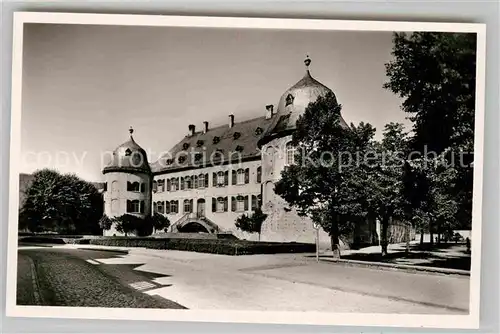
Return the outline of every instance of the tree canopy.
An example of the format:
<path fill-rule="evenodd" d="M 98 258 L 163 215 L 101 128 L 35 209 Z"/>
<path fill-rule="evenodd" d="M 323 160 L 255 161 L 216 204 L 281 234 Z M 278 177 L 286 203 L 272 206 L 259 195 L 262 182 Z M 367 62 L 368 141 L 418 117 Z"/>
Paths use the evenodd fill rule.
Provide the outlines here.
<path fill-rule="evenodd" d="M 23 206 L 20 210 L 20 228 L 26 228 L 33 232 L 46 231 L 61 233 L 96 234 L 102 233 L 98 222 L 103 212 L 103 199 L 97 188 L 91 183 L 83 180 L 72 174 L 61 174 L 54 170 L 44 169 L 35 172 L 31 183 L 25 193 L 25 201 Z"/>

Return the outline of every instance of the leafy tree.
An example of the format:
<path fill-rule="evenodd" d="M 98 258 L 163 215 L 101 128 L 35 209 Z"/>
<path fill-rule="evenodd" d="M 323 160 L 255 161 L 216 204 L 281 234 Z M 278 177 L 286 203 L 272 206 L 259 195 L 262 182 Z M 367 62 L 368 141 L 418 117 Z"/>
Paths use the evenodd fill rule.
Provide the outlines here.
<path fill-rule="evenodd" d="M 427 159 L 426 152 L 433 152 L 437 156 L 441 155 L 450 164 L 459 165 L 453 175 L 454 181 L 448 180 L 449 186 L 445 187 L 446 197 L 455 202 L 452 206 L 457 206 L 453 210 L 456 222 L 463 228 L 470 228 L 472 209 L 472 190 L 473 170 L 471 164 L 473 160 L 474 126 L 476 71 L 476 34 L 450 33 L 416 32 L 418 33 L 398 33 L 394 34 L 393 60 L 386 65 L 386 72 L 389 79 L 385 87 L 403 98 L 402 109 L 409 114 L 413 124 L 413 137 L 411 141 L 411 150 L 422 153 L 423 159 Z M 430 210 L 433 206 L 432 191 L 427 184 L 435 182 L 419 175 L 420 179 L 413 190 L 421 193 L 421 206 L 414 202 L 414 207 L 425 206 Z M 430 218 L 431 225 L 434 218 Z"/>
<path fill-rule="evenodd" d="M 103 212 L 103 200 L 101 195 L 94 185 L 79 178 L 74 175 L 63 175 L 54 170 L 44 169 L 34 173 L 32 182 L 25 192 L 26 198 L 21 212 L 23 221 L 29 221 L 29 229 L 33 231 L 51 231 L 61 233 L 82 233 L 100 234 L 100 227 L 98 222 Z"/>
<path fill-rule="evenodd" d="M 267 215 L 263 213 L 261 209 L 257 208 L 252 215 L 248 215 L 244 214 L 237 218 L 235 225 L 238 229 L 244 232 L 254 233 L 258 233 L 258 237 L 260 241 L 261 229 L 263 223 L 267 217 Z"/>
<path fill-rule="evenodd" d="M 275 184 L 275 192 L 296 209 L 299 215 L 307 216 L 320 225 L 331 237 L 332 249 L 335 257 L 339 257 L 339 237 L 350 232 L 355 222 L 365 216 L 366 212 L 360 200 L 362 181 L 362 171 L 355 161 L 356 153 L 363 149 L 359 147 L 367 144 L 373 136 L 375 130 L 370 125 L 362 124 L 358 127 L 341 125 L 340 107 L 332 93 L 319 98 L 313 103 L 309 104 L 304 113 L 296 122 L 296 130 L 292 135 L 292 144 L 298 149 L 295 158 L 295 164 L 286 168 L 281 174 L 281 179 Z"/>
<path fill-rule="evenodd" d="M 158 230 L 168 231 L 167 230 L 170 225 L 170 221 L 168 218 L 161 214 L 157 212 L 156 211 L 153 215 L 147 218 L 149 220 L 155 234 Z"/>
<path fill-rule="evenodd" d="M 125 214 L 123 215 L 115 218 L 117 222 L 115 227 L 118 232 L 123 233 L 127 237 L 129 233 L 136 232 L 144 222 L 144 220 L 134 215 L 129 214 Z"/>
<path fill-rule="evenodd" d="M 99 221 L 99 226 L 104 230 L 110 230 L 112 226 L 113 222 L 114 219 L 109 218 L 106 214 L 103 214 L 103 215 Z"/>
<path fill-rule="evenodd" d="M 388 228 L 392 219 L 396 219 L 400 220 L 405 219 L 406 199 L 404 195 L 404 184 L 405 162 L 407 151 L 408 140 L 402 124 L 398 123 L 390 123 L 385 126 L 382 140 L 371 147 L 373 147 L 375 156 L 372 162 L 366 160 L 367 169 L 364 188 L 366 192 L 365 199 L 369 213 L 381 222 L 381 233 L 380 237 L 381 251 L 383 256 L 387 255 L 388 239 Z"/>

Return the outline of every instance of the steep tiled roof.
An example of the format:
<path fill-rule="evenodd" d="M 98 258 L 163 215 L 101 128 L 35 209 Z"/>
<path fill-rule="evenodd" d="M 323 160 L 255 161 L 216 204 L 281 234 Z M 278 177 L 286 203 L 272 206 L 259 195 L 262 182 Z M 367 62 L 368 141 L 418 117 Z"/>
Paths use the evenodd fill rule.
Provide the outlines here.
<path fill-rule="evenodd" d="M 244 160 L 255 158 L 260 158 L 260 153 L 257 144 L 267 130 L 272 121 L 275 116 L 269 119 L 264 116 L 236 123 L 230 128 L 228 124 L 213 128 L 209 128 L 207 132 L 199 131 L 191 135 L 185 137 L 179 142 L 165 155 L 150 165 L 153 173 L 158 173 L 205 166 L 211 165 L 212 163 L 219 164 L 223 161 L 227 163 L 229 160 L 236 161 L 240 158 Z"/>

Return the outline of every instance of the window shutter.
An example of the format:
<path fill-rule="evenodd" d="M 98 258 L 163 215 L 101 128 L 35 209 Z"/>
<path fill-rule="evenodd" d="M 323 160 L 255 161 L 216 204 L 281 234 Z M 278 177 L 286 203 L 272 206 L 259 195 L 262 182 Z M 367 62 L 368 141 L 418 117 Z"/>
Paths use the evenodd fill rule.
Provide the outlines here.
<path fill-rule="evenodd" d="M 226 187 L 229 183 L 229 178 L 228 180 L 229 175 L 228 171 L 225 171 L 224 180 L 224 184 Z"/>
<path fill-rule="evenodd" d="M 131 183 L 127 181 L 127 191 L 131 191 Z"/>
<path fill-rule="evenodd" d="M 257 169 L 257 183 L 261 183 L 262 169 L 260 166 Z"/>
<path fill-rule="evenodd" d="M 209 186 L 209 175 L 207 172 L 205 175 L 205 188 L 208 188 Z"/>
<path fill-rule="evenodd" d="M 171 191 L 171 180 L 169 179 L 167 179 L 167 191 Z"/>
<path fill-rule="evenodd" d="M 252 211 L 255 211 L 257 206 L 257 197 L 254 195 L 253 194 L 251 198 L 252 202 L 252 206 L 251 204 Z"/>
<path fill-rule="evenodd" d="M 153 202 L 153 213 L 156 213 L 157 211 L 157 203 L 155 202 Z"/>
<path fill-rule="evenodd" d="M 248 184 L 249 182 L 249 168 L 245 169 L 245 184 Z"/>
<path fill-rule="evenodd" d="M 244 197 L 244 210 L 247 211 L 248 211 L 249 205 L 248 201 L 249 199 L 248 195 Z"/>
<path fill-rule="evenodd" d="M 235 185 L 237 184 L 237 174 L 235 170 L 232 170 L 232 184 Z"/>
<path fill-rule="evenodd" d="M 212 212 L 216 212 L 216 198 L 212 198 Z"/>
<path fill-rule="evenodd" d="M 168 214 L 170 213 L 170 203 L 171 202 L 167 201 L 165 203 L 165 213 Z"/>
<path fill-rule="evenodd" d="M 198 187 L 198 176 L 195 175 L 193 178 L 194 178 L 193 187 L 193 189 L 197 189 Z"/>
<path fill-rule="evenodd" d="M 181 190 L 184 190 L 185 188 L 185 182 L 184 177 L 181 177 L 180 180 L 180 186 Z"/>
<path fill-rule="evenodd" d="M 235 197 L 231 197 L 231 208 L 234 213 L 236 210 L 236 199 Z"/>
<path fill-rule="evenodd" d="M 216 187 L 217 185 L 217 175 L 214 171 L 213 176 L 213 186 Z"/>
<path fill-rule="evenodd" d="M 153 192 L 157 192 L 157 181 L 153 181 Z"/>
<path fill-rule="evenodd" d="M 190 213 L 194 212 L 193 203 L 193 199 L 191 199 L 190 202 Z"/>
<path fill-rule="evenodd" d="M 144 201 L 140 201 L 140 213 L 144 213 L 145 209 L 145 203 Z"/>
<path fill-rule="evenodd" d="M 143 183 L 141 185 L 141 192 L 144 192 L 142 193 L 146 192 L 146 185 L 147 184 Z"/>
<path fill-rule="evenodd" d="M 127 213 L 131 211 L 130 209 L 131 207 L 130 200 L 127 200 L 126 207 L 126 211 Z"/>
<path fill-rule="evenodd" d="M 227 212 L 228 210 L 228 197 L 225 197 L 224 200 L 224 212 Z"/>

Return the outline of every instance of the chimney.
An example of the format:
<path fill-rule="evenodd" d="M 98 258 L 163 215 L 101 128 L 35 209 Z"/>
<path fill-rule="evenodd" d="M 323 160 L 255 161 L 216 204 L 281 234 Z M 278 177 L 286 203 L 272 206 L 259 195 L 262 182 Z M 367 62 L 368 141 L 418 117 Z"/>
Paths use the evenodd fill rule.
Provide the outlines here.
<path fill-rule="evenodd" d="M 229 128 L 232 128 L 234 125 L 234 115 L 230 114 L 232 115 L 229 115 Z"/>
<path fill-rule="evenodd" d="M 189 135 L 194 135 L 195 133 L 195 125 L 191 124 L 188 126 L 189 131 Z"/>
<path fill-rule="evenodd" d="M 274 106 L 272 105 L 267 105 L 266 108 L 266 119 L 268 119 L 272 118 L 274 114 L 273 113 Z"/>
<path fill-rule="evenodd" d="M 208 121 L 204 121 L 203 123 L 204 125 L 204 129 L 203 133 L 207 133 L 209 128 L 209 124 Z"/>

